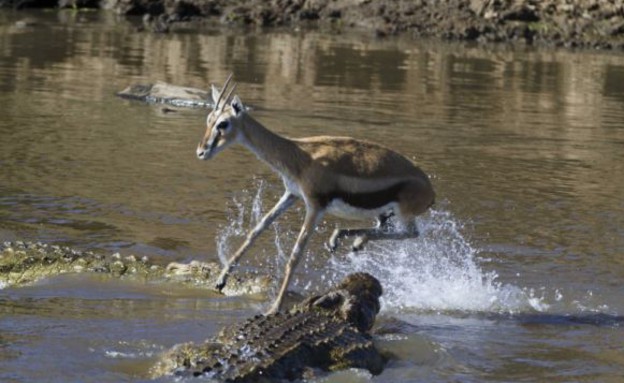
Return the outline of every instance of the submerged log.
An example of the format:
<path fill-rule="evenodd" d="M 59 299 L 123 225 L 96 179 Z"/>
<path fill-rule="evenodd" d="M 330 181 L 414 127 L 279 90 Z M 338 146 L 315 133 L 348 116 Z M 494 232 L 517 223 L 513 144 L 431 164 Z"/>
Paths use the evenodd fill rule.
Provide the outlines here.
<path fill-rule="evenodd" d="M 187 343 L 175 346 L 163 355 L 153 371 L 155 377 L 171 374 L 183 377 L 199 377 L 231 382 L 249 382 L 300 379 L 313 373 L 313 369 L 332 371 L 340 369 L 359 368 L 367 369 L 373 374 L 381 374 L 386 360 L 375 347 L 370 332 L 380 307 L 379 298 L 383 291 L 378 280 L 366 273 L 356 273 L 348 276 L 340 283 L 321 295 L 310 297 L 297 305 L 288 313 L 280 312 L 266 316 L 258 315 L 240 324 L 226 327 L 215 337 L 202 344 Z"/>
<path fill-rule="evenodd" d="M 159 81 L 152 84 L 137 84 L 129 86 L 115 95 L 122 98 L 141 101 L 149 103 L 163 103 L 178 107 L 212 108 L 213 106 L 209 92 L 201 89 L 174 85 Z"/>
<path fill-rule="evenodd" d="M 88 251 L 80 251 L 66 247 L 30 242 L 5 242 L 0 248 L 0 287 L 17 287 L 34 283 L 43 279 L 70 273 L 97 273 L 126 278 L 139 278 L 146 280 L 197 286 L 217 291 L 215 287 L 221 266 L 215 262 L 206 262 L 192 261 L 188 263 L 177 263 L 161 264 L 146 257 L 138 259 L 134 256 L 123 257 L 119 254 L 103 255 Z M 222 293 L 230 296 L 266 292 L 271 285 L 272 277 L 250 273 L 237 273 L 229 280 Z"/>

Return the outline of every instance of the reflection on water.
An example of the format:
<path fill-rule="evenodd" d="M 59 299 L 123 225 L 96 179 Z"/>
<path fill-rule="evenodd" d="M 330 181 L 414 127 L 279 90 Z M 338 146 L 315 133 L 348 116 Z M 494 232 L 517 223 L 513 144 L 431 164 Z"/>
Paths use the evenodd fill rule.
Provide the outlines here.
<path fill-rule="evenodd" d="M 360 34 L 326 35 L 314 32 L 245 32 L 229 29 L 164 35 L 134 32 L 133 24 L 102 12 L 0 13 L 0 239 L 33 239 L 126 253 L 157 255 L 170 259 L 217 258 L 239 243 L 244 231 L 282 193 L 279 180 L 250 154 L 238 147 L 209 162 L 196 161 L 194 149 L 204 129 L 205 110 L 164 113 L 161 108 L 117 99 L 113 94 L 132 83 L 159 81 L 204 88 L 234 72 L 242 100 L 254 107 L 254 116 L 275 131 L 292 136 L 329 134 L 361 137 L 386 144 L 410 156 L 432 175 L 439 199 L 434 212 L 422 218 L 423 238 L 411 243 L 377 243 L 359 257 L 340 254 L 331 260 L 320 245 L 339 221 L 329 220 L 320 227 L 297 278 L 295 289 L 318 288 L 354 268 L 369 268 L 381 278 L 386 291 L 382 321 L 394 316 L 417 326 L 394 340 L 385 337 L 382 343 L 400 358 L 380 377 L 380 381 L 582 380 L 613 381 L 624 366 L 621 329 L 624 232 L 624 55 L 609 53 L 471 47 L 405 39 L 377 39 Z M 167 291 L 169 287 L 120 284 L 118 290 L 88 279 L 62 279 L 21 290 L 1 290 L 0 351 L 0 381 L 56 380 L 140 381 L 153 353 L 180 341 L 203 339 L 232 318 L 251 314 L 262 307 L 255 298 L 217 299 L 198 291 Z M 259 241 L 243 267 L 281 270 L 282 257 L 289 250 L 303 213 L 295 208 Z M 329 381 L 361 381 L 369 378 L 348 371 L 332 377 Z M 14 21 L 27 15 L 35 20 L 32 27 L 18 28 Z"/>

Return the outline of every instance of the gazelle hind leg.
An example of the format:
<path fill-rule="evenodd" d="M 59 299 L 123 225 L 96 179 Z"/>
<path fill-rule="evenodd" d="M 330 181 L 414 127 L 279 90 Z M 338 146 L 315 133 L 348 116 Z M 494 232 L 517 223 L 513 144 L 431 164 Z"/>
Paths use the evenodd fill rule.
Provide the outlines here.
<path fill-rule="evenodd" d="M 369 240 L 382 239 L 389 235 L 392 235 L 389 219 L 394 215 L 392 212 L 380 215 L 377 219 L 377 226 L 373 228 L 365 228 L 335 229 L 326 245 L 329 251 L 334 252 L 339 245 L 339 241 L 347 237 L 355 237 L 352 247 L 352 251 L 360 251 Z M 390 236 L 388 239 L 392 239 Z"/>
<path fill-rule="evenodd" d="M 381 232 L 388 232 L 392 230 L 389 219 L 394 216 L 394 212 L 390 211 L 388 213 L 382 214 L 377 218 L 377 225 L 373 230 Z M 367 243 L 368 243 L 370 239 L 368 233 L 364 233 L 356 236 L 352 244 L 351 249 L 354 253 L 355 252 L 362 250 Z"/>
<path fill-rule="evenodd" d="M 368 233 L 363 234 L 356 237 L 352 245 L 352 250 L 357 251 L 362 250 L 363 246 L 369 241 L 384 240 L 401 240 L 415 238 L 419 237 L 419 232 L 416 225 L 415 224 L 408 225 L 401 230 L 387 231 L 382 231 L 378 229 L 372 229 L 372 231 Z"/>
<path fill-rule="evenodd" d="M 329 250 L 333 252 L 337 247 L 340 239 L 353 236 L 357 237 L 354 242 L 353 247 L 354 250 L 360 250 L 367 241 L 389 239 L 405 239 L 418 237 L 419 234 L 414 220 L 415 217 L 425 212 L 434 202 L 435 196 L 429 185 L 415 180 L 407 184 L 399 191 L 398 198 L 398 210 L 394 211 L 397 215 L 402 226 L 401 230 L 389 230 L 383 227 L 389 217 L 378 217 L 380 223 L 377 228 L 363 229 L 336 229 L 331 236 L 327 246 Z"/>
<path fill-rule="evenodd" d="M 356 236 L 351 249 L 354 251 L 362 250 L 363 246 L 369 241 L 384 240 L 400 240 L 414 238 L 420 236 L 415 224 L 403 230 L 399 231 L 383 231 L 377 228 L 363 229 L 336 229 L 327 246 L 330 251 L 335 251 L 338 245 L 337 240 L 342 238 Z M 332 239 L 334 240 L 333 245 L 332 244 Z"/>
<path fill-rule="evenodd" d="M 333 232 L 330 238 L 326 244 L 327 249 L 331 252 L 335 251 L 339 245 L 340 240 L 347 237 L 356 237 L 354 244 L 358 241 L 359 247 L 356 251 L 360 249 L 367 242 L 370 235 L 379 231 L 379 228 L 358 228 L 342 229 L 336 228 Z"/>

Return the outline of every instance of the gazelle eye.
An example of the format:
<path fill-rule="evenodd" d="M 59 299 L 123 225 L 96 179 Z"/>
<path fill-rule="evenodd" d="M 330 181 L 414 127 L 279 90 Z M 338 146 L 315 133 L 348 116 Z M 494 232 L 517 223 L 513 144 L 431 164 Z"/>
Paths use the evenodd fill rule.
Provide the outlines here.
<path fill-rule="evenodd" d="M 227 121 L 222 121 L 218 124 L 217 124 L 216 128 L 221 131 L 227 129 L 229 125 L 229 122 Z"/>

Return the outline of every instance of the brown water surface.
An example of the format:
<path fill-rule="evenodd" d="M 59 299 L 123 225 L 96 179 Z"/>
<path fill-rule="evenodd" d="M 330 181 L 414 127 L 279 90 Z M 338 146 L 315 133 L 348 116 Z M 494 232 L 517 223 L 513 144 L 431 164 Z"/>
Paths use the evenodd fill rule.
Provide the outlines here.
<path fill-rule="evenodd" d="M 339 221 L 328 218 L 319 229 L 296 276 L 295 291 L 316 290 L 354 269 L 373 271 L 386 289 L 380 323 L 396 318 L 405 322 L 400 333 L 376 337 L 380 346 L 397 356 L 374 382 L 487 381 L 619 381 L 624 373 L 624 197 L 624 55 L 609 53 L 475 47 L 405 39 L 377 39 L 358 33 L 335 35 L 317 32 L 214 30 L 168 34 L 134 33 L 135 26 L 106 13 L 2 13 L 0 20 L 0 238 L 43 241 L 112 252 L 163 257 L 172 260 L 219 259 L 239 243 L 246 228 L 280 196 L 282 185 L 270 169 L 242 148 L 234 148 L 205 163 L 195 158 L 195 147 L 204 130 L 205 109 L 165 113 L 161 106 L 121 100 L 113 94 L 130 84 L 160 81 L 203 88 L 234 73 L 242 100 L 253 107 L 254 116 L 272 130 L 289 136 L 348 135 L 383 143 L 409 156 L 431 175 L 439 198 L 433 211 L 419 220 L 423 238 L 399 243 L 378 242 L 356 256 L 343 252 L 330 258 L 321 243 Z M 0 381 L 109 382 L 146 380 L 156 354 L 177 342 L 205 339 L 234 318 L 252 315 L 266 307 L 268 297 L 217 298 L 203 290 L 72 275 L 29 286 L 0 289 Z M 242 267 L 279 273 L 303 217 L 300 205 L 263 236 Z M 345 371 L 318 380 L 330 382 L 362 382 L 371 378 L 361 372 Z M 25 27 L 14 23 L 25 16 L 35 21 Z"/>

